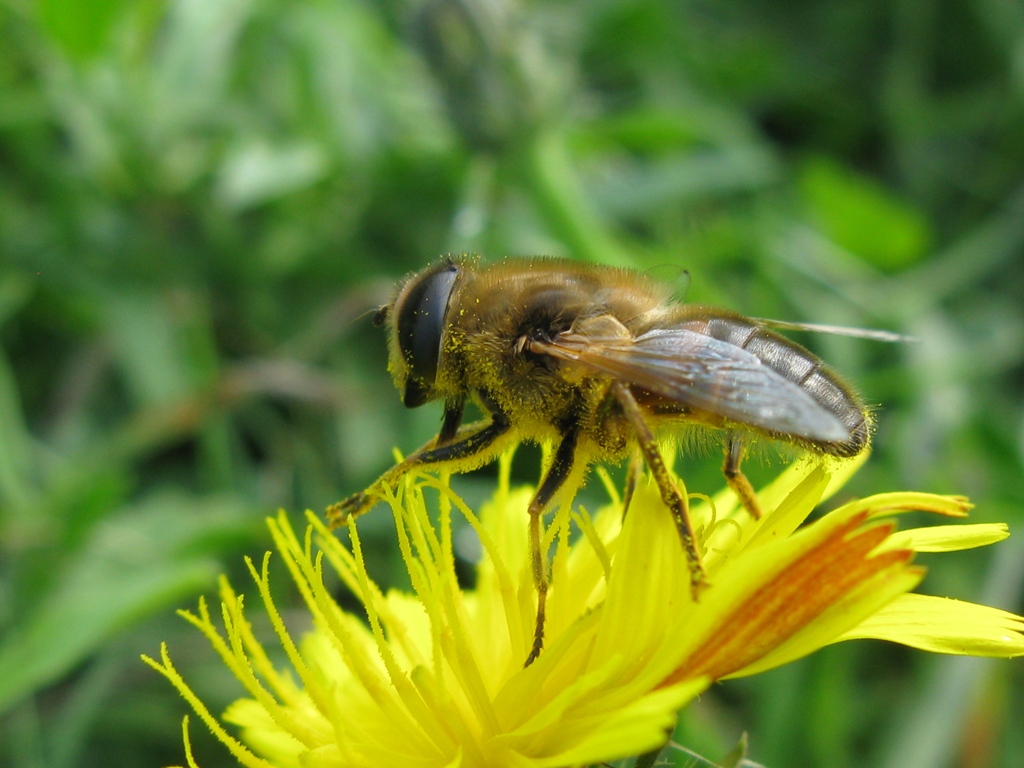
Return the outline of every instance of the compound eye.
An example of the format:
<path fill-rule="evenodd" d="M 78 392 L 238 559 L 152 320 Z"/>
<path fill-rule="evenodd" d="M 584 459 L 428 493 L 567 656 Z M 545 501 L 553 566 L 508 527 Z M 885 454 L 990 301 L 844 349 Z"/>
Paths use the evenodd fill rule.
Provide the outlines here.
<path fill-rule="evenodd" d="M 401 306 L 396 308 L 396 327 L 399 346 L 409 368 L 404 395 L 404 404 L 408 407 L 417 407 L 431 399 L 443 340 L 445 315 L 458 271 L 457 265 L 448 265 L 439 270 L 429 273 L 411 286 L 401 301 Z"/>

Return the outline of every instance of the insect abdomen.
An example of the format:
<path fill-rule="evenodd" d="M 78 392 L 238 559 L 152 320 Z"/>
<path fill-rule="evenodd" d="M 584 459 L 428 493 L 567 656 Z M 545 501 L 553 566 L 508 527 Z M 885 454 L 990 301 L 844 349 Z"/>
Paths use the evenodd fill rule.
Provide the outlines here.
<path fill-rule="evenodd" d="M 870 437 L 870 429 L 865 406 L 816 356 L 798 344 L 739 316 L 715 315 L 688 322 L 687 326 L 719 340 L 735 345 L 753 354 L 774 371 L 799 386 L 845 426 L 850 436 L 845 441 L 833 442 L 808 441 L 821 451 L 833 455 L 844 457 L 857 455 L 866 447 Z"/>

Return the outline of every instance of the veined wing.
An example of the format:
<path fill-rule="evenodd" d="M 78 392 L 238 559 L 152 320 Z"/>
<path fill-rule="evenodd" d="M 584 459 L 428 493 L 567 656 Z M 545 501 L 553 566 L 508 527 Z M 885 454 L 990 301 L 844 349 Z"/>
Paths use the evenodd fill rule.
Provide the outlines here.
<path fill-rule="evenodd" d="M 592 372 L 606 375 L 694 409 L 718 415 L 738 424 L 822 442 L 841 442 L 849 439 L 850 432 L 837 418 L 797 384 L 773 370 L 755 355 L 736 345 L 684 328 L 653 330 L 634 338 L 622 335 L 598 335 L 571 331 L 560 334 L 551 341 L 532 341 L 530 349 L 580 366 Z"/>

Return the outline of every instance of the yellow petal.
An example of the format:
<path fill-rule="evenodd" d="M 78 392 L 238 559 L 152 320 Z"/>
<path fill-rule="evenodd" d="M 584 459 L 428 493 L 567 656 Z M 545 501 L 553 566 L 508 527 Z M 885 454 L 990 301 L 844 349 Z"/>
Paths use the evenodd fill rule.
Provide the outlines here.
<path fill-rule="evenodd" d="M 647 752 L 664 744 L 675 723 L 675 713 L 708 686 L 706 680 L 690 680 L 652 693 L 622 706 L 614 717 L 604 721 L 599 729 L 589 734 L 587 739 L 568 744 L 564 750 L 536 760 L 533 764 L 539 768 L 557 768 L 568 765 L 585 765 L 601 763 Z"/>
<path fill-rule="evenodd" d="M 953 525 L 912 529 L 895 533 L 887 544 L 912 549 L 917 552 L 941 552 L 965 550 L 988 545 L 1004 540 L 1009 536 L 1008 526 L 1004 523 Z"/>
<path fill-rule="evenodd" d="M 735 673 L 758 662 L 832 607 L 845 599 L 863 584 L 882 574 L 898 575 L 907 569 L 906 565 L 912 554 L 909 550 L 893 550 L 872 554 L 891 531 L 890 525 L 862 526 L 868 513 L 861 513 L 827 517 L 784 541 L 754 549 L 748 556 L 730 562 L 730 567 L 718 574 L 702 601 L 721 603 L 724 608 L 711 627 L 697 626 L 694 633 L 703 639 L 679 669 L 667 679 L 672 682 L 689 677 L 706 675 L 716 680 Z"/>
<path fill-rule="evenodd" d="M 872 517 L 916 511 L 929 512 L 945 516 L 960 518 L 966 517 L 973 505 L 963 496 L 946 496 L 921 492 L 892 492 L 877 494 L 855 501 L 835 511 L 838 512 L 849 507 L 868 509 Z"/>
<path fill-rule="evenodd" d="M 888 640 L 924 650 L 941 653 L 999 657 L 1010 657 L 1024 655 L 1024 618 L 998 609 L 953 599 L 906 593 L 843 635 L 842 639 L 871 638 Z"/>

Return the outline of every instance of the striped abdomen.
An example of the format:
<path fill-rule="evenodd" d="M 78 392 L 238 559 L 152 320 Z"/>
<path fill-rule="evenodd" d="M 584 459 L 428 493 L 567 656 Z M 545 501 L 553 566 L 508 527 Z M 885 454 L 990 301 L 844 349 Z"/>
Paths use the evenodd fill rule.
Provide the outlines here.
<path fill-rule="evenodd" d="M 847 385 L 816 356 L 798 344 L 741 316 L 725 314 L 718 310 L 703 309 L 700 316 L 687 319 L 682 325 L 689 329 L 742 348 L 754 355 L 774 371 L 800 387 L 847 429 L 849 436 L 846 440 L 833 442 L 818 441 L 799 435 L 791 435 L 823 453 L 844 457 L 856 456 L 867 446 L 870 436 L 870 423 L 866 407 Z"/>

